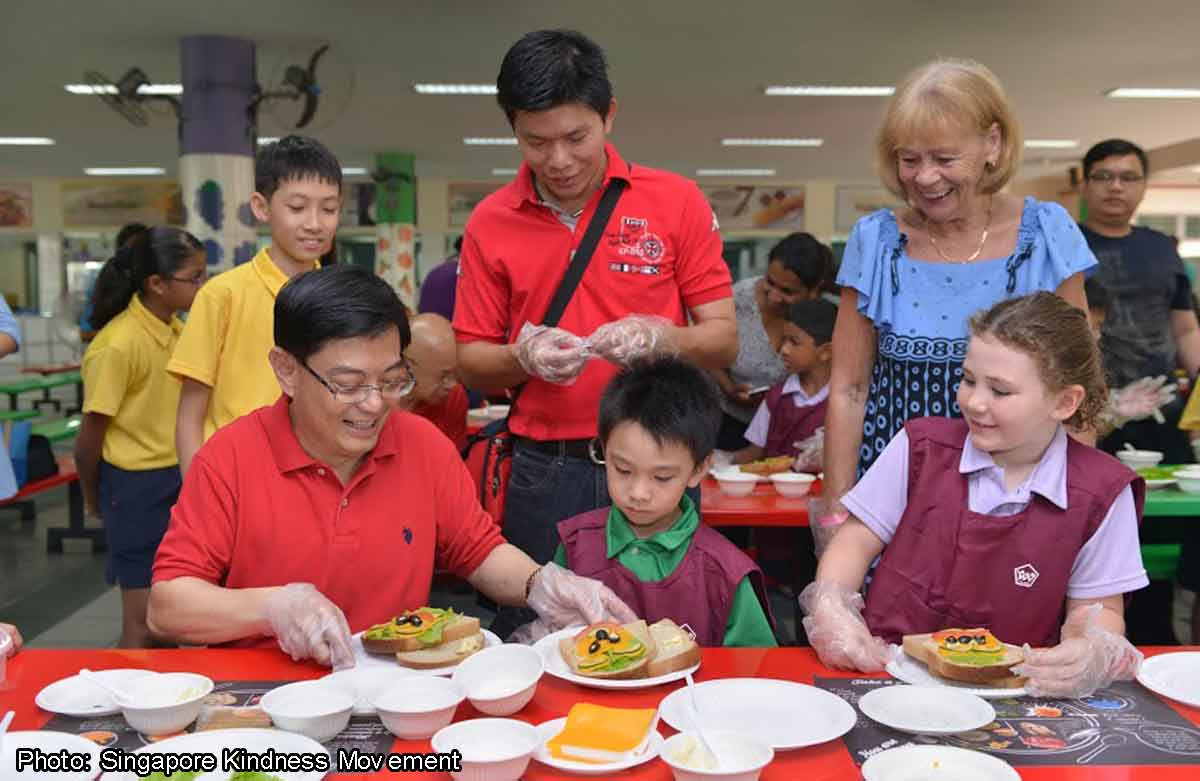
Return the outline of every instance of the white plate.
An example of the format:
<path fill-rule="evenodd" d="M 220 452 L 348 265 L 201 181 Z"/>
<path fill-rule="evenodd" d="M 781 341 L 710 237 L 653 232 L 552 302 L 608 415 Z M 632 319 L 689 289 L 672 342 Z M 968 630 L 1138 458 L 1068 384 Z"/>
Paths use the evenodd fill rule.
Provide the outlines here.
<path fill-rule="evenodd" d="M 1148 689 L 1162 696 L 1193 707 L 1200 707 L 1200 652 L 1176 652 L 1157 655 L 1144 661 L 1137 676 L 1137 680 Z"/>
<path fill-rule="evenodd" d="M 964 781 L 1020 781 L 1020 776 L 1009 764 L 991 755 L 955 747 L 907 745 L 881 752 L 869 758 L 861 768 L 864 781 Z"/>
<path fill-rule="evenodd" d="M 363 646 L 361 641 L 362 631 L 353 636 L 356 661 L 356 666 L 365 668 L 374 667 L 404 667 L 398 663 L 393 655 L 376 654 L 368 653 Z M 421 669 L 405 668 L 416 674 L 429 675 L 451 675 L 458 665 L 457 661 L 456 663 L 442 667 L 429 669 Z M 485 639 L 485 647 L 501 646 L 502 640 L 488 629 L 481 629 Z"/>
<path fill-rule="evenodd" d="M 91 781 L 99 774 L 100 746 L 78 735 L 52 731 L 15 731 L 4 734 L 3 749 L 0 753 L 0 777 L 6 781 Z M 27 769 L 17 773 L 16 768 L 16 751 L 20 748 L 38 749 L 46 753 L 56 753 L 63 750 L 73 753 L 86 753 L 90 755 L 92 771 L 42 773 Z"/>
<path fill-rule="evenodd" d="M 1144 481 L 1147 489 L 1153 490 L 1168 487 L 1175 484 L 1176 480 L 1173 478 L 1167 478 L 1165 479 L 1147 479 Z"/>
<path fill-rule="evenodd" d="M 44 710 L 69 716 L 86 717 L 118 714 L 120 710 L 106 690 L 78 676 L 74 675 L 57 681 L 43 688 L 36 696 L 35 703 Z M 136 669 L 97 670 L 94 674 L 106 682 L 119 686 L 141 677 L 154 674 L 152 671 Z"/>
<path fill-rule="evenodd" d="M 861 697 L 858 704 L 861 711 L 874 721 L 900 731 L 922 735 L 946 735 L 978 729 L 996 720 L 995 709 L 983 699 L 970 693 L 938 686 L 889 685 L 874 689 Z"/>
<path fill-rule="evenodd" d="M 641 689 L 682 680 L 689 674 L 699 669 L 699 663 L 689 668 L 654 677 L 635 679 L 601 679 L 582 676 L 573 673 L 562 656 L 559 647 L 560 638 L 572 637 L 583 630 L 583 626 L 569 627 L 544 637 L 535 643 L 534 648 L 541 653 L 547 673 L 561 679 L 587 687 L 603 689 Z"/>
<path fill-rule="evenodd" d="M 766 678 L 731 678 L 702 682 L 694 687 L 704 729 L 737 731 L 750 735 L 778 751 L 820 744 L 841 737 L 855 726 L 858 716 L 854 708 L 834 694 L 805 684 Z M 686 687 L 673 692 L 659 703 L 662 720 L 681 732 L 692 728 L 692 711 Z"/>
<path fill-rule="evenodd" d="M 300 734 L 276 729 L 220 729 L 181 735 L 139 749 L 134 753 L 205 753 L 217 756 L 219 770 L 222 751 L 227 748 L 245 748 L 249 753 L 261 754 L 270 749 L 283 754 L 330 754 L 321 744 Z M 270 773 L 283 781 L 319 781 L 328 774 L 318 771 L 306 772 L 282 772 Z M 101 777 L 100 781 L 138 781 L 137 775 L 130 772 L 108 772 Z M 203 781 L 221 781 L 228 777 L 228 773 L 220 771 L 202 775 Z"/>
<path fill-rule="evenodd" d="M 395 663 L 384 666 L 369 666 L 357 665 L 353 668 L 344 669 L 330 673 L 321 679 L 332 683 L 342 688 L 356 699 L 352 715 L 363 716 L 375 716 L 378 712 L 370 702 L 372 697 L 390 687 L 393 682 L 420 672 Z"/>
<path fill-rule="evenodd" d="M 540 741 L 533 757 L 537 761 L 554 768 L 580 775 L 604 775 L 637 766 L 657 757 L 661 750 L 664 740 L 656 728 L 652 729 L 649 743 L 645 752 L 641 755 L 621 761 L 608 763 L 597 763 L 579 762 L 554 758 L 549 752 L 546 743 L 563 729 L 567 721 L 565 717 L 544 722 L 537 725 Z"/>
<path fill-rule="evenodd" d="M 981 687 L 946 679 L 930 672 L 925 664 L 907 655 L 896 646 L 892 646 L 892 657 L 885 670 L 894 677 L 906 683 L 922 686 L 937 686 L 957 689 L 987 699 L 997 699 L 1022 697 L 1026 695 L 1025 687 L 1014 688 Z"/>

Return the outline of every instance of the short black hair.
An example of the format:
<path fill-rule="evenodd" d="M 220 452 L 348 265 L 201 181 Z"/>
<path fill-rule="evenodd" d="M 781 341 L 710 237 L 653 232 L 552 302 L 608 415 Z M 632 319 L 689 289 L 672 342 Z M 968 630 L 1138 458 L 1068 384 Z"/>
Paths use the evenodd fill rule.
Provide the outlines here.
<path fill-rule="evenodd" d="M 118 251 L 139 235 L 146 233 L 149 229 L 147 225 L 140 223 L 130 223 L 123 226 L 117 234 L 115 241 L 115 250 Z"/>
<path fill-rule="evenodd" d="M 686 446 L 697 465 L 715 449 L 722 416 L 719 391 L 714 381 L 703 371 L 681 359 L 672 356 L 638 361 L 630 368 L 620 373 L 609 383 L 601 397 L 598 420 L 598 433 L 601 444 L 606 444 L 614 429 L 622 423 L 635 422 L 648 432 L 660 446 L 669 443 L 677 443 Z"/>
<path fill-rule="evenodd" d="M 607 63 L 603 50 L 583 34 L 572 30 L 540 30 L 526 34 L 509 49 L 504 58 L 497 79 L 497 100 L 512 125 L 517 111 L 542 111 L 573 103 L 581 103 L 593 109 L 602 118 L 607 118 L 613 94 L 607 71 Z"/>
<path fill-rule="evenodd" d="M 1107 312 L 1110 306 L 1110 296 L 1105 286 L 1098 281 L 1095 277 L 1091 277 L 1085 280 L 1085 293 L 1087 300 L 1089 310 L 1093 310 Z"/>
<path fill-rule="evenodd" d="M 320 142 L 313 138 L 296 135 L 289 135 L 277 141 L 263 146 L 258 152 L 255 163 L 255 190 L 269 201 L 283 181 L 311 178 L 336 185 L 340 193 L 342 187 L 342 170 L 337 158 Z"/>
<path fill-rule="evenodd" d="M 402 352 L 409 345 L 411 338 L 406 309 L 388 283 L 373 273 L 359 266 L 348 264 L 336 264 L 298 275 L 285 284 L 279 293 L 274 306 L 274 340 L 276 346 L 303 361 L 319 351 L 328 341 L 380 335 L 393 326 L 399 330 Z"/>
<path fill-rule="evenodd" d="M 787 270 L 796 275 L 805 287 L 830 293 L 835 289 L 834 278 L 834 256 L 831 248 L 824 244 L 808 233 L 796 232 L 785 237 L 771 249 L 768 256 L 769 262 L 781 262 Z"/>
<path fill-rule="evenodd" d="M 789 309 L 789 317 L 792 324 L 809 335 L 818 346 L 824 345 L 832 340 L 833 333 L 837 316 L 837 307 L 829 301 L 822 299 L 802 300 L 792 303 Z"/>
<path fill-rule="evenodd" d="M 1136 155 L 1140 161 L 1143 169 L 1143 175 L 1148 177 L 1150 172 L 1147 155 L 1141 147 L 1127 140 L 1121 139 L 1108 139 L 1094 145 L 1088 150 L 1083 159 L 1083 176 L 1087 178 L 1093 166 L 1104 159 L 1115 156 Z"/>

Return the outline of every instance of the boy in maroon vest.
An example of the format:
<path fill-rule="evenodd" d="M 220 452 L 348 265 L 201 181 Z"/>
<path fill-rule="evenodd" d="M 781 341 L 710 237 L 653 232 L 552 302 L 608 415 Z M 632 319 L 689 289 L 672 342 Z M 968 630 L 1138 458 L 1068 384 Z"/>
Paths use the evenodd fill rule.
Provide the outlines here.
<path fill-rule="evenodd" d="M 822 299 L 796 301 L 789 308 L 790 322 L 785 324 L 778 355 L 790 373 L 787 378 L 770 389 L 744 434 L 750 445 L 732 454 L 732 463 L 746 463 L 766 457 L 791 456 L 797 460 L 794 468 L 798 471 L 818 471 L 821 465 L 823 436 L 817 435 L 823 428 L 832 360 L 832 336 L 837 313 L 836 305 Z"/>
<path fill-rule="evenodd" d="M 639 616 L 651 622 L 666 618 L 690 626 L 702 646 L 776 646 L 762 574 L 753 561 L 720 534 L 701 523 L 695 503 L 684 492 L 700 483 L 711 464 L 720 421 L 719 391 L 704 372 L 677 358 L 661 358 L 639 364 L 610 381 L 600 401 L 597 438 L 603 457 L 593 449 L 593 459 L 604 463 L 613 506 L 588 512 L 557 524 L 561 542 L 554 559 L 555 563 L 608 584 Z"/>

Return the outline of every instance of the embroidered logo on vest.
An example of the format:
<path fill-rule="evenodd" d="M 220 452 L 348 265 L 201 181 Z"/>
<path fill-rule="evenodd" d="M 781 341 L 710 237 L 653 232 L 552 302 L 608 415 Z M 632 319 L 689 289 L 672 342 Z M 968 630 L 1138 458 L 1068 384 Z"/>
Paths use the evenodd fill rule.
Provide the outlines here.
<path fill-rule="evenodd" d="M 1027 588 L 1032 588 L 1039 576 L 1037 569 L 1029 562 L 1018 567 L 1014 568 L 1014 580 L 1016 586 Z"/>

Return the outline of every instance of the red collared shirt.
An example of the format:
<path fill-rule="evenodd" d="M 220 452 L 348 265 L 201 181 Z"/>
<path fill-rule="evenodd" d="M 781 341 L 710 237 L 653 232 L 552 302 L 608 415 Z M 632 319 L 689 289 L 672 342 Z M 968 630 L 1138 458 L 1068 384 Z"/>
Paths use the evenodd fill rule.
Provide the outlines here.
<path fill-rule="evenodd" d="M 613 176 L 630 182 L 621 197 L 585 273 L 558 326 L 586 338 L 601 325 L 635 313 L 663 316 L 680 327 L 688 324 L 688 310 L 732 296 L 730 272 L 722 256 L 722 239 L 710 206 L 694 182 L 672 173 L 625 163 L 609 143 L 604 187 Z M 585 233 L 605 187 L 599 188 L 585 207 L 574 232 L 565 226 L 537 194 L 529 166 L 523 165 L 513 181 L 481 202 L 470 215 L 461 253 L 454 324 L 459 342 L 483 341 L 501 344 L 514 342 L 525 322 L 541 323 L 555 291 Z M 595 436 L 599 396 L 617 369 L 601 359 L 593 359 L 575 383 L 564 387 L 531 379 L 521 396 L 509 426 L 514 433 L 538 440 L 589 438 Z"/>
<path fill-rule="evenodd" d="M 292 430 L 287 396 L 220 429 L 198 452 L 190 468 L 153 566 L 154 583 L 188 575 L 232 589 L 310 582 L 344 611 L 353 633 L 427 602 L 435 564 L 464 578 L 475 570 L 503 540 L 493 519 L 480 507 L 472 480 L 455 448 L 433 425 L 417 416 L 393 412 L 386 420 L 377 444 L 345 487 L 332 470 L 305 453 Z M 235 645 L 272 644 L 268 638 L 246 638 Z"/>
<path fill-rule="evenodd" d="M 414 408 L 412 412 L 430 421 L 460 450 L 466 444 L 467 432 L 467 417 L 469 401 L 465 388 L 459 384 L 450 392 L 445 401 L 438 405 L 421 404 Z"/>

